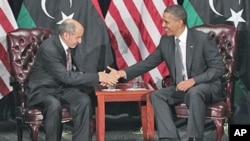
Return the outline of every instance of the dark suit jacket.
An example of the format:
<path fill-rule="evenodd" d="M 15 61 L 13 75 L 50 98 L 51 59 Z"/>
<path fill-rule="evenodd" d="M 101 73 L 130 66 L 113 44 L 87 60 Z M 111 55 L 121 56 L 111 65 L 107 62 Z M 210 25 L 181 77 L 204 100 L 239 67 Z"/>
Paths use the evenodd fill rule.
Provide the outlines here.
<path fill-rule="evenodd" d="M 66 71 L 66 54 L 62 45 L 59 39 L 59 35 L 55 35 L 50 38 L 44 41 L 39 48 L 37 52 L 29 81 L 26 87 L 27 92 L 26 95 L 26 104 L 31 106 L 39 103 L 46 94 L 54 94 L 66 87 L 72 87 L 81 85 L 84 86 L 94 86 L 98 84 L 99 77 L 97 73 L 84 73 L 82 74 L 78 72 L 70 71 Z"/>
<path fill-rule="evenodd" d="M 196 82 L 196 85 L 202 83 L 215 83 L 216 87 L 214 95 L 216 100 L 216 94 L 221 90 L 221 86 L 220 77 L 225 73 L 225 67 L 221 56 L 215 43 L 212 38 L 211 38 L 206 34 L 202 32 L 190 29 L 188 29 L 186 51 L 186 60 L 187 74 L 189 78 L 194 78 Z M 173 36 L 169 36 L 163 35 L 158 46 L 156 50 L 144 60 L 124 70 L 127 75 L 127 79 L 129 80 L 142 74 L 154 68 L 158 65 L 163 61 L 167 64 L 169 70 L 171 75 L 175 76 L 175 65 L 174 61 L 175 49 L 175 41 Z M 173 76 L 173 85 L 175 84 L 175 78 Z"/>

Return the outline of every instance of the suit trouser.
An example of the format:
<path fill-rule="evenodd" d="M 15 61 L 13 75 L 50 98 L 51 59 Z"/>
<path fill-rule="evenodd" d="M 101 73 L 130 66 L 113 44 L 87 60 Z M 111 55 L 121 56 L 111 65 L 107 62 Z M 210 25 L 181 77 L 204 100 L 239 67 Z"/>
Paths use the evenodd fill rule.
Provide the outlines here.
<path fill-rule="evenodd" d="M 43 103 L 43 113 L 45 118 L 44 123 L 45 132 L 46 136 L 46 141 L 61 141 L 61 135 L 62 130 L 61 116 L 62 118 L 61 111 L 61 105 L 63 104 L 69 111 L 73 119 L 73 126 L 72 137 L 72 141 L 80 141 L 84 140 L 88 141 L 90 133 L 89 132 L 90 121 L 92 116 L 92 110 L 91 101 L 88 95 L 83 93 L 77 89 L 69 88 L 68 89 L 64 89 L 64 90 L 57 93 L 57 97 L 50 95 L 48 95 L 44 98 Z"/>
<path fill-rule="evenodd" d="M 190 89 L 185 93 L 181 92 L 176 92 L 175 87 L 173 86 L 168 87 L 157 90 L 153 93 L 150 96 L 151 101 L 154 109 L 156 124 L 158 130 L 159 138 L 178 138 L 178 133 L 177 129 L 173 120 L 172 106 L 181 102 L 183 102 L 187 104 L 189 108 L 189 114 L 187 126 L 187 137 L 203 138 L 204 134 L 205 114 L 205 103 L 207 103 L 211 102 L 212 97 L 209 89 L 211 89 L 208 85 L 202 84 L 199 85 L 195 86 Z"/>

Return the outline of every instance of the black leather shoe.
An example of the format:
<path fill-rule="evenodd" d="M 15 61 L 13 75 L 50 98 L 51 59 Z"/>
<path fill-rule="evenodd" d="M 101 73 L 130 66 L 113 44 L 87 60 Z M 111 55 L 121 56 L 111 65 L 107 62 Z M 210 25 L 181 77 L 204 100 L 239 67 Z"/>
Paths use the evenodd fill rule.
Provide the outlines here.
<path fill-rule="evenodd" d="M 203 141 L 203 139 L 201 138 L 189 138 L 189 140 L 187 141 Z"/>
<path fill-rule="evenodd" d="M 173 138 L 175 139 L 171 139 L 168 141 L 181 141 L 179 139 Z"/>
<path fill-rule="evenodd" d="M 181 141 L 179 139 L 173 138 L 162 138 L 158 140 L 162 141 Z"/>

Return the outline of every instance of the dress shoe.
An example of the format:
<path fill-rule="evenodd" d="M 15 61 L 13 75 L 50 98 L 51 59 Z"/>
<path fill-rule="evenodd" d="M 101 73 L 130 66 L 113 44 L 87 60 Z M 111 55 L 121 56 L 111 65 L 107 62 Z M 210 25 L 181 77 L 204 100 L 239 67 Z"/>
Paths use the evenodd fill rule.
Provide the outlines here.
<path fill-rule="evenodd" d="M 187 141 L 203 141 L 203 139 L 201 138 L 189 138 L 189 140 Z"/>
<path fill-rule="evenodd" d="M 162 139 L 159 139 L 159 141 L 169 141 L 169 139 L 164 138 L 160 138 Z"/>
<path fill-rule="evenodd" d="M 163 141 L 181 141 L 180 138 L 179 132 L 177 132 L 177 138 L 161 138 L 158 140 Z"/>
<path fill-rule="evenodd" d="M 158 140 L 162 141 L 181 141 L 179 139 L 175 138 L 162 138 Z"/>

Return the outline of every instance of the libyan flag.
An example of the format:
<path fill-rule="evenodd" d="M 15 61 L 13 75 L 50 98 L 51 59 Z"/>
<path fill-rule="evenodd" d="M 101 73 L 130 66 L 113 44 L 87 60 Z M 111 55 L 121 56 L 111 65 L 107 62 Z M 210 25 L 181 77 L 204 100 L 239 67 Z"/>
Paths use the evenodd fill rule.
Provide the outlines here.
<path fill-rule="evenodd" d="M 235 94 L 234 102 L 236 103 L 246 95 L 247 88 L 250 91 L 250 73 L 247 71 L 250 70 L 250 24 L 250 0 L 184 0 L 183 5 L 187 12 L 188 16 L 188 26 L 191 27 L 198 25 L 205 24 L 226 24 L 231 25 L 237 28 L 239 34 L 238 45 L 239 45 L 238 52 L 239 52 L 238 57 L 238 70 L 240 79 L 236 82 L 235 87 Z"/>
<path fill-rule="evenodd" d="M 85 72 L 94 72 L 101 71 L 105 69 L 107 65 L 111 65 L 113 62 L 112 50 L 111 49 L 108 32 L 104 21 L 100 14 L 97 11 L 97 7 L 94 6 L 99 6 L 97 0 L 49 0 L 23 0 L 20 10 L 17 15 L 17 21 L 18 27 L 23 28 L 39 27 L 43 27 L 51 29 L 56 33 L 58 29 L 58 25 L 65 19 L 70 18 L 75 19 L 82 23 L 84 27 L 84 33 L 82 43 L 76 48 L 73 59 L 74 59 L 74 62 L 79 70 Z M 15 9 L 13 13 L 16 13 Z"/>

